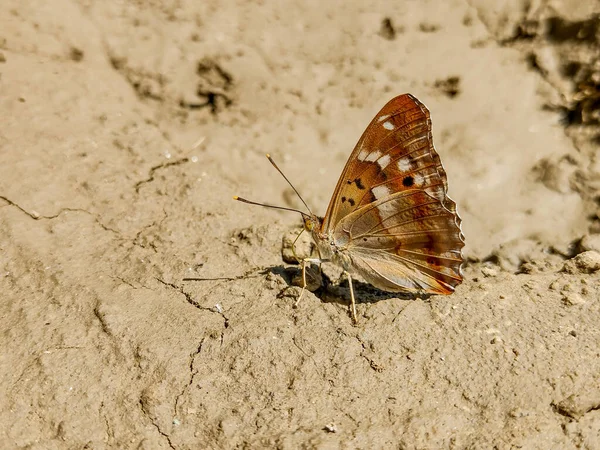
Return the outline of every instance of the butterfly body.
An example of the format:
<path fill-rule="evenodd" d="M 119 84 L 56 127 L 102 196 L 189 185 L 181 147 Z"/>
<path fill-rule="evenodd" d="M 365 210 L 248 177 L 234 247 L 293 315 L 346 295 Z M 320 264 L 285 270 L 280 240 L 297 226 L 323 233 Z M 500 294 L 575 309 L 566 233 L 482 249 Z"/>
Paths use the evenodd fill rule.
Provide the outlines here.
<path fill-rule="evenodd" d="M 330 230 L 323 230 L 322 225 L 324 219 L 314 215 L 305 217 L 304 223 L 305 230 L 310 232 L 314 242 L 315 242 L 319 256 L 318 261 L 330 261 L 336 264 L 346 271 L 352 271 L 352 264 L 350 256 L 347 251 L 347 246 L 349 241 L 346 233 L 339 233 L 336 235 Z"/>

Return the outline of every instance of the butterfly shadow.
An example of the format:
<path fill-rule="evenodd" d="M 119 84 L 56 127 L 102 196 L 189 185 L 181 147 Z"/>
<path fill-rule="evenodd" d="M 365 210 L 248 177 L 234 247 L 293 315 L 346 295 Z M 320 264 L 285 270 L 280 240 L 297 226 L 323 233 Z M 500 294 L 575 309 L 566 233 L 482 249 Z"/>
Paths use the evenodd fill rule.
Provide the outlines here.
<path fill-rule="evenodd" d="M 357 280 L 353 278 L 352 282 L 356 304 L 372 304 L 384 300 L 395 298 L 406 300 L 411 300 L 424 297 L 406 293 L 397 293 L 389 292 L 378 289 L 367 283 Z M 322 301 L 347 305 L 351 302 L 351 296 L 349 282 L 345 279 L 339 283 L 326 284 L 315 293 Z"/>
<path fill-rule="evenodd" d="M 307 271 L 307 289 L 311 292 L 324 303 L 335 303 L 343 305 L 348 305 L 351 301 L 351 296 L 349 283 L 347 278 L 343 276 L 335 281 L 328 275 L 312 265 Z M 397 293 L 389 292 L 378 289 L 367 283 L 359 280 L 353 277 L 352 283 L 354 291 L 355 300 L 357 304 L 369 304 L 394 298 L 405 300 L 414 300 L 418 298 L 427 299 L 430 295 L 418 295 L 406 293 Z M 288 286 L 281 291 L 279 296 L 284 296 L 289 295 L 288 291 L 292 286 L 301 287 L 302 283 L 302 272 L 301 268 L 294 266 L 285 266 L 279 265 L 268 268 L 265 272 L 267 271 L 280 276 L 285 280 Z"/>

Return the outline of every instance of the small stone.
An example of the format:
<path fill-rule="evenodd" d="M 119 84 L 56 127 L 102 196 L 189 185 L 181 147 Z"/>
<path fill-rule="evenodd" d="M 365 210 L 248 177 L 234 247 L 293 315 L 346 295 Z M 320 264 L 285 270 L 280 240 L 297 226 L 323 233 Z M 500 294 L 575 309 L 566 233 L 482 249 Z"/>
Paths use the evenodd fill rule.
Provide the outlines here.
<path fill-rule="evenodd" d="M 579 244 L 579 247 L 582 252 L 586 252 L 592 250 L 600 253 L 600 234 L 590 234 L 592 235 L 587 235 L 582 238 Z"/>
<path fill-rule="evenodd" d="M 573 284 L 569 283 L 565 283 L 561 290 L 562 295 L 563 294 L 566 292 L 572 292 L 575 290 Z"/>
<path fill-rule="evenodd" d="M 497 276 L 498 272 L 497 269 L 494 268 L 490 266 L 485 266 L 481 268 L 481 270 L 482 274 L 486 277 L 493 277 Z"/>
<path fill-rule="evenodd" d="M 526 274 L 536 274 L 540 272 L 539 268 L 533 263 L 531 262 L 526 262 L 522 264 L 520 268 L 520 272 Z"/>
<path fill-rule="evenodd" d="M 549 289 L 555 291 L 560 289 L 560 284 L 559 280 L 555 280 L 549 285 Z"/>
<path fill-rule="evenodd" d="M 330 433 L 335 433 L 338 431 L 336 425 L 333 423 L 331 423 L 324 426 L 323 429 L 324 430 Z"/>
<path fill-rule="evenodd" d="M 304 232 L 297 240 L 300 230 L 296 229 L 297 230 L 292 230 L 285 234 L 282 240 L 282 259 L 289 264 L 298 264 L 305 258 L 310 258 L 312 253 L 313 245 L 312 240 L 308 232 Z M 296 241 L 293 249 L 291 245 Z M 295 255 L 293 254 L 295 249 Z"/>
<path fill-rule="evenodd" d="M 565 293 L 562 299 L 563 303 L 568 306 L 577 306 L 585 304 L 586 302 L 581 295 L 578 294 L 574 292 Z"/>
<path fill-rule="evenodd" d="M 573 258 L 565 262 L 563 270 L 568 273 L 592 273 L 600 270 L 600 253 L 596 251 L 590 250 L 591 251 L 586 251 L 577 255 Z"/>
<path fill-rule="evenodd" d="M 520 408 L 515 408 L 508 412 L 510 417 L 514 418 L 518 418 L 525 417 L 529 415 L 529 412 L 526 411 Z"/>
<path fill-rule="evenodd" d="M 559 402 L 553 404 L 554 408 L 562 415 L 570 417 L 577 420 L 590 411 L 595 409 L 600 402 L 600 391 L 594 392 L 587 392 L 584 394 L 573 394 Z"/>

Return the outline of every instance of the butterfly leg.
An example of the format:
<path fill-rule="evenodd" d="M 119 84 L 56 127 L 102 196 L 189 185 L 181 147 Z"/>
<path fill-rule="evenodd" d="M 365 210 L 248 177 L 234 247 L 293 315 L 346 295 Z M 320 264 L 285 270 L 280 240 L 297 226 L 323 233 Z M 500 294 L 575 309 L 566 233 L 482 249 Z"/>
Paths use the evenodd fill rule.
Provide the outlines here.
<path fill-rule="evenodd" d="M 357 324 L 357 319 L 356 306 L 354 293 L 351 275 L 346 271 L 344 272 L 348 280 L 349 285 L 350 289 L 351 299 L 351 316 L 354 324 Z"/>
<path fill-rule="evenodd" d="M 294 307 L 297 307 L 305 292 L 307 286 L 306 275 L 306 271 L 307 263 L 314 263 L 319 264 L 323 261 L 322 260 L 317 258 L 306 258 L 302 260 L 302 276 L 303 284 L 301 292 L 294 304 Z"/>

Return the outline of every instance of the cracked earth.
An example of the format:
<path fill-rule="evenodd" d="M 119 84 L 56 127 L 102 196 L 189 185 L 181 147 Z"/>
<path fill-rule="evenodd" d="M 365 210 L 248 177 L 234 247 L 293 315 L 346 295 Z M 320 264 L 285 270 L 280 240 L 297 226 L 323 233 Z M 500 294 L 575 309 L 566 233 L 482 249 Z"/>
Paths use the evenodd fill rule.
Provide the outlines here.
<path fill-rule="evenodd" d="M 0 11 L 0 337 L 0 448 L 179 449 L 216 448 L 463 448 L 600 449 L 600 87 L 600 8 L 593 2 L 547 0 L 496 2 L 477 0 L 347 3 L 342 14 L 334 4 L 312 1 L 295 3 L 86 1 L 24 2 L 9 0 Z M 434 141 L 448 173 L 450 194 L 457 203 L 466 235 L 464 282 L 451 297 L 414 298 L 388 295 L 357 282 L 359 324 L 353 327 L 348 312 L 348 287 L 331 268 L 323 267 L 325 283 L 296 304 L 298 269 L 281 243 L 296 235 L 298 216 L 233 202 L 232 195 L 298 208 L 296 197 L 263 157 L 271 153 L 314 211 L 324 212 L 345 160 L 369 120 L 388 99 L 410 91 L 432 110 Z"/>

